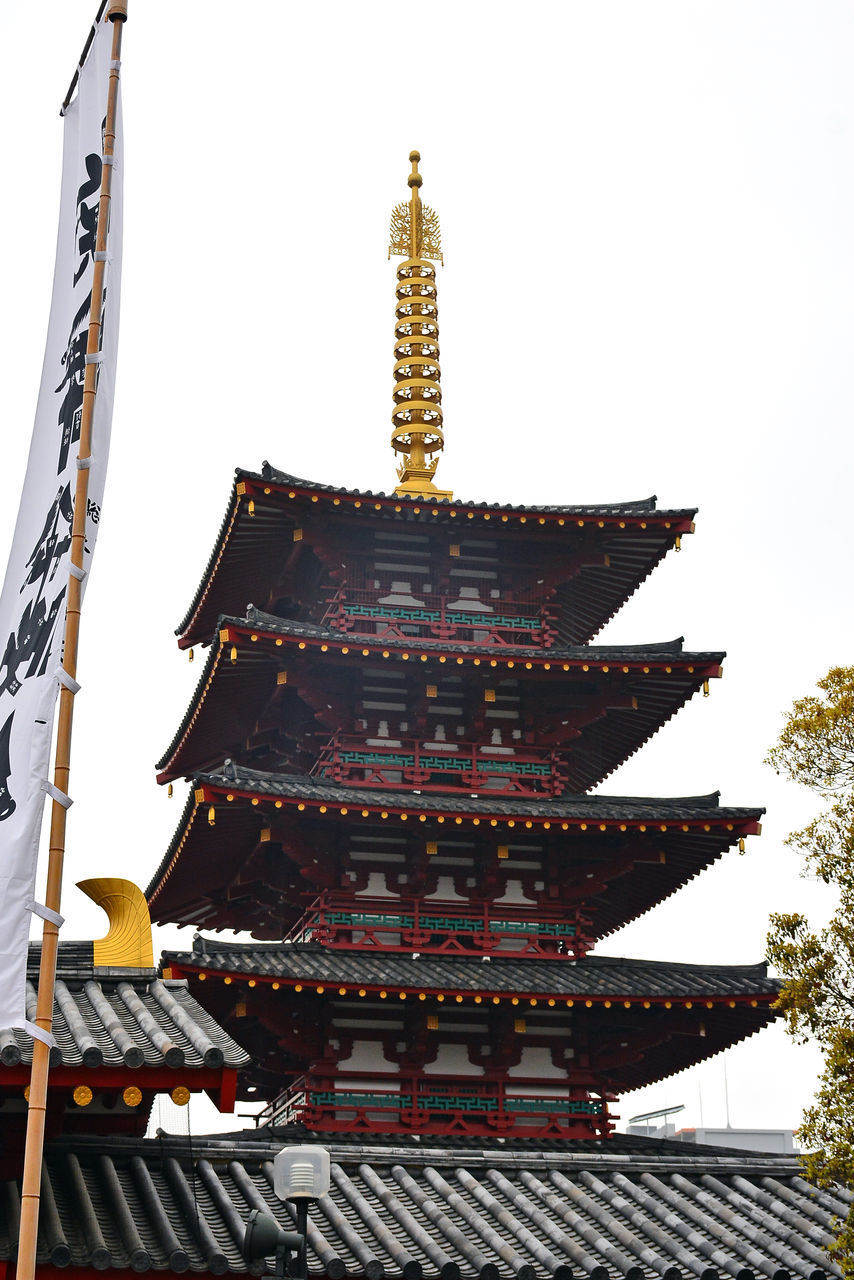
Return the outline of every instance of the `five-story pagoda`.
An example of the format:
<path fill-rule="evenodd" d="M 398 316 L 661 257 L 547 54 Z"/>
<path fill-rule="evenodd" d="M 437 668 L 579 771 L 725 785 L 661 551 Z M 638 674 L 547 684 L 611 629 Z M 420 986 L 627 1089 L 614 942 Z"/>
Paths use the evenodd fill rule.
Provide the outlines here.
<path fill-rule="evenodd" d="M 654 499 L 603 506 L 522 507 L 458 501 L 434 484 L 443 443 L 435 262 L 441 260 L 438 218 L 420 199 L 419 155 L 411 153 L 410 200 L 393 210 L 391 252 L 404 258 L 397 271 L 392 447 L 401 458 L 394 494 L 360 493 L 296 479 L 265 464 L 260 474 L 240 471 L 212 557 L 178 637 L 182 647 L 211 643 L 192 704 L 159 766 L 159 781 L 188 777 L 193 788 L 178 830 L 148 893 L 153 919 L 249 931 L 263 942 L 229 944 L 199 935 L 191 952 L 166 955 L 167 974 L 184 979 L 257 1059 L 243 1086 L 268 1099 L 273 1123 L 301 1122 L 312 1131 L 513 1137 L 604 1137 L 613 1129 L 611 1105 L 618 1095 L 700 1061 L 769 1022 L 776 991 L 763 966 L 702 966 L 617 959 L 589 953 L 600 938 L 649 909 L 759 827 L 760 808 L 722 808 L 716 795 L 649 800 L 588 794 L 721 670 L 721 652 L 685 652 L 680 641 L 637 646 L 596 646 L 589 643 L 668 551 L 693 529 L 693 510 L 658 510 Z"/>

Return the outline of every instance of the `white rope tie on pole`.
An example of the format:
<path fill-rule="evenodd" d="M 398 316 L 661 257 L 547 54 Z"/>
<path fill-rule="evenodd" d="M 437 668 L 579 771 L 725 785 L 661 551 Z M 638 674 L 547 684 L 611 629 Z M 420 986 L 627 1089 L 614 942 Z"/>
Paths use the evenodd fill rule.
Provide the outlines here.
<path fill-rule="evenodd" d="M 85 354 L 85 364 L 89 365 L 90 364 L 96 365 L 102 363 L 103 359 L 103 351 L 98 351 L 91 354 Z"/>
<path fill-rule="evenodd" d="M 79 682 L 75 679 L 61 666 L 57 673 L 58 682 L 72 693 L 72 695 L 76 695 L 80 690 L 81 686 Z"/>
<path fill-rule="evenodd" d="M 27 909 L 35 915 L 54 924 L 59 928 L 65 923 L 65 917 L 48 907 L 32 899 L 27 905 Z"/>
<path fill-rule="evenodd" d="M 66 810 L 70 808 L 73 803 L 71 797 L 54 785 L 54 783 L 44 778 L 41 782 L 41 789 L 53 800 L 62 806 Z"/>
<path fill-rule="evenodd" d="M 23 1022 L 23 1028 L 31 1037 L 40 1041 L 51 1048 L 55 1046 L 57 1042 L 53 1034 L 45 1031 L 34 1023 L 25 1019 Z"/>
<path fill-rule="evenodd" d="M 77 580 L 82 582 L 85 577 L 87 576 L 88 570 L 82 567 L 72 564 L 69 565 L 69 574 Z"/>
<path fill-rule="evenodd" d="M 89 457 L 83 458 L 78 457 L 76 461 L 77 470 L 87 470 L 91 468 L 92 462 L 91 454 Z"/>

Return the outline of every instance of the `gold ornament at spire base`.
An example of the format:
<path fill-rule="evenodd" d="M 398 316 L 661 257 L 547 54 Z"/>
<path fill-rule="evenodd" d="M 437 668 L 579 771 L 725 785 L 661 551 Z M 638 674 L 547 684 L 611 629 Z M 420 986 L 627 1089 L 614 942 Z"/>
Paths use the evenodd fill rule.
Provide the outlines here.
<path fill-rule="evenodd" d="M 401 202 L 392 211 L 389 254 L 406 258 L 397 268 L 393 428 L 391 445 L 402 457 L 395 494 L 399 496 L 451 499 L 453 492 L 437 489 L 433 480 L 443 444 L 436 285 L 435 261 L 443 261 L 438 217 L 432 209 L 421 204 L 419 190 L 423 180 L 418 170 L 419 152 L 410 152 L 412 171 L 408 179 L 411 195 L 409 203 Z"/>

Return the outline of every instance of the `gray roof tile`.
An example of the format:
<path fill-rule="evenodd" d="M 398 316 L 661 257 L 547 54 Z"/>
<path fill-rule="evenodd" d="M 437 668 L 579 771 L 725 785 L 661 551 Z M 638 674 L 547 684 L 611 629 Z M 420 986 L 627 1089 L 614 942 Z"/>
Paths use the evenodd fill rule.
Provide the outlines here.
<path fill-rule="evenodd" d="M 818 1192 L 801 1178 L 794 1158 L 617 1136 L 605 1143 L 484 1144 L 435 1149 L 408 1143 L 331 1141 L 333 1183 L 330 1196 L 309 1209 L 308 1258 L 311 1276 L 409 1280 L 568 1280 L 572 1274 L 598 1280 L 673 1280 L 799 1276 L 811 1280 L 842 1274 L 825 1252 L 833 1236 L 831 1214 L 847 1211 L 845 1193 Z M 291 1211 L 272 1191 L 272 1158 L 285 1140 L 313 1141 L 307 1134 L 260 1132 L 192 1139 L 164 1135 L 147 1141 L 129 1139 L 57 1141 L 47 1149 L 38 1260 L 61 1265 L 244 1273 L 240 1245 L 245 1222 L 252 1208 L 264 1208 L 288 1230 L 296 1225 Z M 12 1256 L 21 1191 L 9 1182 L 0 1215 L 0 1260 Z"/>
<path fill-rule="evenodd" d="M 610 569 L 593 570 L 596 601 L 565 600 L 562 588 L 558 593 L 559 604 L 566 605 L 563 629 L 576 640 L 596 633 L 664 556 L 676 537 L 676 528 L 664 529 L 665 521 L 685 531 L 690 527 L 697 508 L 658 510 L 655 497 L 622 503 L 530 506 L 467 501 L 433 501 L 427 510 L 423 501 L 386 494 L 343 489 L 296 478 L 264 463 L 261 474 L 238 468 L 228 506 L 203 575 L 186 614 L 176 631 L 186 644 L 208 641 L 215 617 L 209 596 L 221 600 L 217 612 L 223 611 L 220 587 L 212 584 L 224 571 L 226 599 L 252 582 L 250 593 L 269 586 L 269 555 L 271 547 L 293 527 L 276 498 L 256 499 L 255 516 L 246 527 L 237 491 L 237 483 L 293 487 L 313 496 L 321 493 L 344 498 L 386 500 L 402 510 L 396 520 L 442 522 L 457 510 L 514 512 L 542 517 L 553 515 L 618 522 L 623 518 L 635 527 L 620 534 L 625 547 L 620 569 L 612 556 Z M 223 551 L 236 546 L 233 572 L 223 565 Z M 248 596 L 241 595 L 236 606 L 228 602 L 225 608 L 243 607 Z M 528 537 L 537 537 L 537 528 L 532 524 L 525 529 Z M 643 533 L 636 525 L 648 517 L 650 525 Z M 627 540 L 635 544 L 640 536 L 643 546 L 625 546 Z M 385 521 L 391 512 L 378 513 Z"/>
<path fill-rule="evenodd" d="M 113 1066 L 227 1067 L 240 1068 L 251 1058 L 195 1000 L 182 980 L 162 981 L 155 970 L 97 970 L 91 964 L 91 944 L 60 944 L 52 1029 L 57 1043 L 51 1055 L 51 1065 Z M 32 1039 L 23 1030 L 0 1028 L 0 1084 L 3 1068 L 32 1062 Z M 28 984 L 28 1004 L 35 1005 L 39 948 L 31 946 Z M 88 946 L 89 966 L 80 961 Z"/>
<path fill-rule="evenodd" d="M 164 952 L 161 963 L 310 982 L 446 990 L 571 997 L 602 997 L 699 998 L 777 995 L 778 983 L 767 975 L 767 965 L 706 965 L 650 961 L 594 955 L 579 959 L 543 960 L 530 957 L 514 959 L 424 955 L 417 958 L 404 954 L 374 954 L 333 950 L 314 943 L 231 943 L 196 935 L 192 952 Z"/>
<path fill-rule="evenodd" d="M 198 773 L 193 780 L 270 796 L 292 796 L 340 805 L 399 808 L 415 812 L 426 809 L 432 812 L 478 814 L 512 817 L 579 818 L 622 820 L 687 820 L 705 817 L 711 810 L 715 819 L 722 821 L 755 820 L 765 812 L 764 808 L 719 806 L 719 792 L 693 797 L 626 797 L 597 794 L 567 795 L 539 800 L 493 796 L 487 793 L 473 799 L 465 795 L 422 794 L 345 786 L 301 775 L 292 776 L 255 770 L 226 761 L 220 773 Z"/>

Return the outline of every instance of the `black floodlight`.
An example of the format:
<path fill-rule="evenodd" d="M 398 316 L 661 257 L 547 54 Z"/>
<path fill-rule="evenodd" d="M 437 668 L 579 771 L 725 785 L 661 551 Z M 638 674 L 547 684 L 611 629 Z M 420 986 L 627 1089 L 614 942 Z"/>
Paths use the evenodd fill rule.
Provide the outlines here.
<path fill-rule="evenodd" d="M 253 1209 L 250 1214 L 245 1230 L 242 1251 L 243 1259 L 251 1269 L 257 1263 L 271 1257 L 276 1259 L 275 1276 L 280 1277 L 295 1273 L 292 1267 L 300 1257 L 304 1238 L 297 1232 L 283 1230 L 271 1215 L 259 1209 Z"/>

